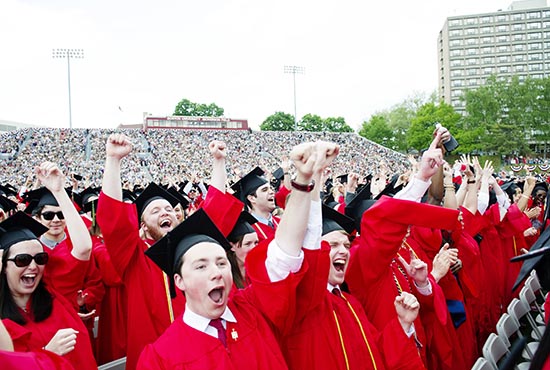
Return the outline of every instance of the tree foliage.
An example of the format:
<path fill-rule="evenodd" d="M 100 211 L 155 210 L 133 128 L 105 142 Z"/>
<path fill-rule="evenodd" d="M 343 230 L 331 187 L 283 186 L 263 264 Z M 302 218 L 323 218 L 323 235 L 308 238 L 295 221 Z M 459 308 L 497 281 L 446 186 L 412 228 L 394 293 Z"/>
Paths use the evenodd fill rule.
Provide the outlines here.
<path fill-rule="evenodd" d="M 187 99 L 182 99 L 176 106 L 173 116 L 190 116 L 213 117 L 218 117 L 223 116 L 225 110 L 214 103 L 208 104 L 194 103 Z"/>
<path fill-rule="evenodd" d="M 329 117 L 325 119 L 324 118 L 324 122 L 325 130 L 331 132 L 354 132 L 354 130 L 346 123 L 344 118 L 342 117 Z"/>
<path fill-rule="evenodd" d="M 302 118 L 298 123 L 298 130 L 303 131 L 320 132 L 324 131 L 324 121 L 320 116 L 311 114 L 305 114 Z"/>
<path fill-rule="evenodd" d="M 374 142 L 387 147 L 392 147 L 393 141 L 395 141 L 395 138 L 391 129 L 388 124 L 387 119 L 384 115 L 373 115 L 369 121 L 364 123 L 360 131 L 359 130 L 359 135 L 364 137 Z"/>
<path fill-rule="evenodd" d="M 455 112 L 454 108 L 445 102 L 441 102 L 437 104 L 430 102 L 420 107 L 416 113 L 415 117 L 411 120 L 411 124 L 407 133 L 407 147 L 420 151 L 429 147 L 435 128 L 435 124 L 438 123 L 449 129 L 450 133 L 456 133 L 457 122 L 461 119 L 461 115 Z"/>
<path fill-rule="evenodd" d="M 262 131 L 294 131 L 294 116 L 283 112 L 276 112 L 265 119 L 263 123 L 259 126 Z"/>

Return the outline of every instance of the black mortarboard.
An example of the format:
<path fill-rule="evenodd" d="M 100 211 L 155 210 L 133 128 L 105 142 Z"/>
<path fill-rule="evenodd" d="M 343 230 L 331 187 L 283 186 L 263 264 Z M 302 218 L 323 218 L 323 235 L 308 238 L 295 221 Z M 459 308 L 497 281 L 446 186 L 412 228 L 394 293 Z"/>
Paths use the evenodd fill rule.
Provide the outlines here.
<path fill-rule="evenodd" d="M 77 174 L 73 174 L 73 178 L 78 181 L 82 181 L 83 177 L 82 175 Z"/>
<path fill-rule="evenodd" d="M 73 198 L 75 202 L 82 210 L 85 208 L 86 204 L 90 202 L 92 198 L 96 198 L 97 199 L 101 190 L 101 188 L 97 187 L 89 187 L 78 193 L 73 193 Z"/>
<path fill-rule="evenodd" d="M 144 189 L 143 185 L 139 184 L 135 184 L 132 191 L 135 194 L 136 198 L 144 191 Z"/>
<path fill-rule="evenodd" d="M 341 184 L 344 184 L 348 182 L 348 174 L 343 174 L 341 175 L 340 175 L 336 177 Z"/>
<path fill-rule="evenodd" d="M 284 177 L 284 170 L 280 167 L 279 167 L 272 173 L 273 177 L 278 180 L 282 180 Z"/>
<path fill-rule="evenodd" d="M 256 167 L 251 171 L 230 187 L 235 191 L 234 196 L 240 200 L 244 202 L 247 196 L 254 193 L 259 187 L 267 183 L 267 179 L 263 177 L 264 171 L 260 167 Z"/>
<path fill-rule="evenodd" d="M 16 208 L 18 204 L 12 201 L 6 197 L 2 196 L 0 196 L 0 207 L 4 212 L 8 212 Z"/>
<path fill-rule="evenodd" d="M 45 187 L 41 187 L 35 190 L 27 191 L 23 196 L 24 200 L 29 202 L 36 201 L 35 208 L 37 208 L 45 205 L 58 206 L 58 202 L 50 191 Z"/>
<path fill-rule="evenodd" d="M 516 281 L 512 289 L 512 291 L 519 287 L 525 278 L 528 277 L 532 270 L 536 268 L 539 273 L 538 267 L 544 267 L 540 269 L 541 273 L 544 270 L 548 276 L 549 252 L 544 248 L 550 246 L 550 228 L 546 228 L 542 233 L 526 255 L 519 256 L 512 259 L 512 261 L 525 260 L 521 268 Z M 541 284 L 543 281 L 542 276 L 541 278 Z"/>
<path fill-rule="evenodd" d="M 133 203 L 136 199 L 136 196 L 133 191 L 132 191 L 128 189 L 122 189 L 122 197 L 124 202 L 129 202 Z"/>
<path fill-rule="evenodd" d="M 181 205 L 184 210 L 188 208 L 190 204 L 190 202 L 188 198 L 179 192 L 178 192 L 176 188 L 172 187 L 170 187 L 166 190 L 173 196 L 177 199 L 179 204 Z"/>
<path fill-rule="evenodd" d="M 8 184 L 4 185 L 0 185 L 0 195 L 3 195 L 7 197 L 10 196 L 17 196 L 17 190 L 10 185 L 11 184 Z"/>
<path fill-rule="evenodd" d="M 354 220 L 351 218 L 323 204 L 322 207 L 322 236 L 333 231 L 339 231 L 343 230 L 350 234 L 355 230 Z"/>
<path fill-rule="evenodd" d="M 149 204 L 153 201 L 159 199 L 164 199 L 168 201 L 172 206 L 176 206 L 178 204 L 178 200 L 167 191 L 152 181 L 135 200 L 134 202 L 136 206 L 138 215 L 138 220 L 141 220 L 142 213 Z"/>
<path fill-rule="evenodd" d="M 381 198 L 384 195 L 392 197 L 396 194 L 403 188 L 403 184 L 400 185 L 396 187 L 395 184 L 396 184 L 399 177 L 399 175 L 395 174 L 390 181 L 385 187 L 375 198 L 377 200 Z"/>
<path fill-rule="evenodd" d="M 48 228 L 31 217 L 20 211 L 8 218 L 0 224 L 0 249 L 6 249 L 17 243 L 27 240 L 37 239 L 44 233 L 48 231 Z"/>
<path fill-rule="evenodd" d="M 175 297 L 175 289 L 173 285 L 173 275 L 178 271 L 175 271 L 177 265 L 181 258 L 190 248 L 199 243 L 204 242 L 212 242 L 221 245 L 226 251 L 231 249 L 231 245 L 211 220 L 203 209 L 199 209 L 188 218 L 160 239 L 147 250 L 145 254 L 170 277 L 170 285 L 171 294 Z"/>
<path fill-rule="evenodd" d="M 257 219 L 253 215 L 246 211 L 242 211 L 233 229 L 228 236 L 227 239 L 231 241 L 235 241 L 238 237 L 255 232 L 255 229 L 251 225 L 257 222 Z"/>
<path fill-rule="evenodd" d="M 346 205 L 345 209 L 345 213 L 348 217 L 352 218 L 355 222 L 356 230 L 360 230 L 360 226 L 363 213 L 377 201 L 372 199 L 372 194 L 370 189 L 371 185 L 370 183 L 366 183 L 351 201 Z"/>

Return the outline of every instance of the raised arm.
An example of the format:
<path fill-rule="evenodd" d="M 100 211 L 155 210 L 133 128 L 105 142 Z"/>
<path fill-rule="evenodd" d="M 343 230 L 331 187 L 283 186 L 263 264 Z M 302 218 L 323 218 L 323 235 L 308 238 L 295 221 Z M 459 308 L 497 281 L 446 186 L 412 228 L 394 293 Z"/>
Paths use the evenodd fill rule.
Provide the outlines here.
<path fill-rule="evenodd" d="M 102 188 L 102 192 L 106 195 L 116 200 L 122 201 L 121 170 L 121 160 L 130 153 L 132 149 L 132 145 L 128 137 L 122 134 L 111 134 L 107 140 L 106 147 L 106 157 Z"/>
<path fill-rule="evenodd" d="M 36 175 L 40 181 L 53 195 L 58 203 L 65 218 L 67 228 L 73 247 L 71 254 L 77 259 L 86 261 L 90 259 L 92 244 L 91 238 L 87 228 L 64 188 L 65 180 L 65 176 L 61 171 L 56 164 L 49 162 L 45 162 L 35 168 Z"/>
<path fill-rule="evenodd" d="M 213 159 L 212 176 L 210 185 L 213 186 L 221 192 L 224 193 L 226 192 L 225 186 L 227 179 L 226 168 L 225 170 L 227 152 L 225 143 L 221 141 L 214 140 L 209 143 L 209 149 Z"/>

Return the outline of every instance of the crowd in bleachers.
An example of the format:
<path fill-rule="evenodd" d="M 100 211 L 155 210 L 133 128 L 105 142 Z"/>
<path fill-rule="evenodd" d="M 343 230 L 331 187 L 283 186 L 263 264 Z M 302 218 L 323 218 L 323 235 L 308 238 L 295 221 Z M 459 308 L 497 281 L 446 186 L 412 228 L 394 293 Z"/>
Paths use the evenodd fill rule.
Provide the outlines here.
<path fill-rule="evenodd" d="M 228 164 L 228 174 L 230 181 L 234 182 L 242 175 L 258 164 L 267 172 L 274 171 L 292 147 L 303 141 L 325 140 L 337 143 L 341 146 L 341 152 L 332 168 L 332 174 L 337 175 L 354 172 L 364 175 L 378 173 L 383 170 L 388 173 L 402 172 L 410 165 L 404 155 L 373 143 L 355 134 L 346 133 L 274 132 L 201 130 L 177 130 L 155 129 L 146 131 L 126 129 L 118 130 L 131 138 L 135 149 L 128 161 L 124 162 L 122 170 L 124 179 L 132 184 L 144 184 L 152 181 L 161 182 L 170 179 L 178 182 L 195 178 L 207 181 L 210 177 L 210 158 L 205 146 L 213 139 L 222 140 L 227 143 L 229 151 L 236 154 Z M 28 177 L 33 167 L 48 159 L 59 164 L 66 173 L 84 176 L 83 185 L 99 185 L 102 177 L 102 170 L 105 152 L 104 141 L 114 130 L 102 129 L 78 129 L 74 130 L 33 128 L 24 130 L 3 133 L 0 141 L 5 149 L 17 148 L 24 143 L 23 150 L 17 155 L 3 161 L 3 169 L 0 180 L 4 183 L 21 184 L 33 183 Z"/>

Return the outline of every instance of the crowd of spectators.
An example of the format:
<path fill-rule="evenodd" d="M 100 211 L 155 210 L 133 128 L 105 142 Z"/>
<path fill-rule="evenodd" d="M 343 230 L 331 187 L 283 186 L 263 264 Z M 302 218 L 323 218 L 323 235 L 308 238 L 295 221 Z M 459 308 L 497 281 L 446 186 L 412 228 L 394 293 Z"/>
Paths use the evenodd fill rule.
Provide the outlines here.
<path fill-rule="evenodd" d="M 144 184 L 153 181 L 161 183 L 203 180 L 207 182 L 210 177 L 211 159 L 206 147 L 212 139 L 223 140 L 228 146 L 229 155 L 227 172 L 232 183 L 258 165 L 269 173 L 277 169 L 288 151 L 300 142 L 322 140 L 338 143 L 342 149 L 332 168 L 333 176 L 354 172 L 364 175 L 376 174 L 382 171 L 388 173 L 402 173 L 410 166 L 404 155 L 371 142 L 353 133 L 271 132 L 216 130 L 180 130 L 154 129 L 146 131 L 135 129 L 118 130 L 131 138 L 135 149 L 122 167 L 122 177 L 129 185 Z M 107 129 L 72 129 L 31 128 L 2 133 L 1 149 L 14 154 L 3 159 L 2 183 L 31 186 L 34 181 L 33 168 L 45 160 L 57 162 L 65 173 L 83 176 L 82 186 L 100 185 L 103 172 L 106 139 L 115 130 Z"/>

